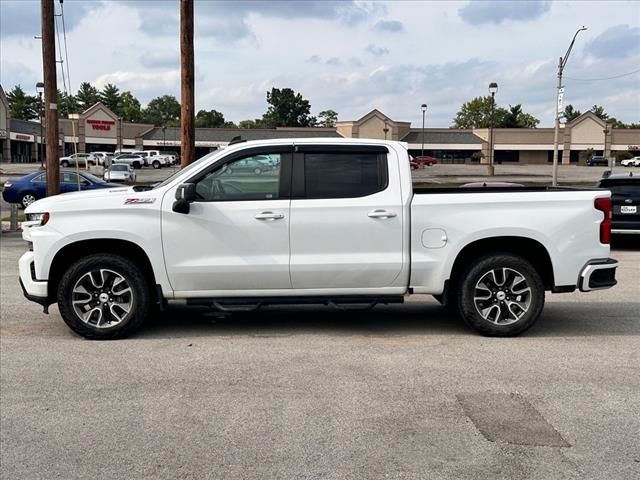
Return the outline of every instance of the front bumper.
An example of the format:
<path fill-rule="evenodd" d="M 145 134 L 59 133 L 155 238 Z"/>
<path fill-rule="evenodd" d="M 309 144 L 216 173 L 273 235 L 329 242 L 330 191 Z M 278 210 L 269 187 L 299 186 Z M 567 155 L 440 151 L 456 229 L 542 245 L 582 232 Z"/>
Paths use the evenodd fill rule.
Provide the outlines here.
<path fill-rule="evenodd" d="M 590 261 L 581 271 L 578 284 L 581 291 L 586 292 L 596 290 L 611 288 L 617 284 L 615 277 L 615 271 L 618 265 L 617 260 L 610 258 L 607 259 Z"/>
<path fill-rule="evenodd" d="M 40 281 L 35 278 L 34 258 L 34 254 L 31 250 L 23 254 L 19 261 L 19 271 L 20 281 L 25 297 L 30 300 L 43 305 L 48 301 L 48 281 Z"/>

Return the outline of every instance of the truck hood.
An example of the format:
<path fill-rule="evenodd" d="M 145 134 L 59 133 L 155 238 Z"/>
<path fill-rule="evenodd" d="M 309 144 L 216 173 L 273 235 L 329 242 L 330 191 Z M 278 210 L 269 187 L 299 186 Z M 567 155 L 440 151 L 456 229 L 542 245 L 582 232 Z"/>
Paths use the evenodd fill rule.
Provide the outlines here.
<path fill-rule="evenodd" d="M 130 198 L 138 198 L 149 197 L 149 191 L 139 192 L 135 192 L 132 187 L 116 187 L 109 188 L 76 192 L 71 192 L 43 198 L 33 203 L 25 209 L 25 214 L 49 212 L 63 210 L 74 210 L 78 208 L 85 209 L 85 208 L 98 209 L 102 206 L 105 208 L 112 208 L 116 205 L 123 205 L 126 200 Z M 158 192 L 155 192 L 151 197 L 156 197 Z"/>

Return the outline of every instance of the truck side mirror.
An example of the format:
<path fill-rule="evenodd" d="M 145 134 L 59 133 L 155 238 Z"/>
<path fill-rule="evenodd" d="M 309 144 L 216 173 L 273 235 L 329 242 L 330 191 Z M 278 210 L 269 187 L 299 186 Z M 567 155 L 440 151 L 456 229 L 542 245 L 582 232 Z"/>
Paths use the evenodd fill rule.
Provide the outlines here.
<path fill-rule="evenodd" d="M 192 183 L 186 183 L 178 186 L 178 187 L 175 193 L 175 202 L 173 203 L 172 210 L 177 213 L 188 214 L 190 210 L 190 204 L 196 200 L 196 184 Z"/>

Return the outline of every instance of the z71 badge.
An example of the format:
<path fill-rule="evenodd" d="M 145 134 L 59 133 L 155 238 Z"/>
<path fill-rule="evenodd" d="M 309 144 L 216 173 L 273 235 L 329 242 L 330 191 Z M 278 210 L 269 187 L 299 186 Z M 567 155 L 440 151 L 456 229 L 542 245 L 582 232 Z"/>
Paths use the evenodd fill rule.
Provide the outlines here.
<path fill-rule="evenodd" d="M 155 198 L 129 198 L 125 200 L 124 205 L 149 204 L 151 204 L 155 202 Z"/>

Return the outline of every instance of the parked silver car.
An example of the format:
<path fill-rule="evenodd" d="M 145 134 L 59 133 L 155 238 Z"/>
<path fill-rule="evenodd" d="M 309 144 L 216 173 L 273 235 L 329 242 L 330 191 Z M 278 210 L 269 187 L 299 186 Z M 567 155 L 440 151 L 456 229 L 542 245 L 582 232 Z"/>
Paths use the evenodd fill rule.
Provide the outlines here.
<path fill-rule="evenodd" d="M 124 163 L 113 163 L 109 169 L 105 170 L 103 177 L 105 181 L 110 182 L 117 182 L 136 183 L 136 173 L 134 169 L 130 166 Z"/>

